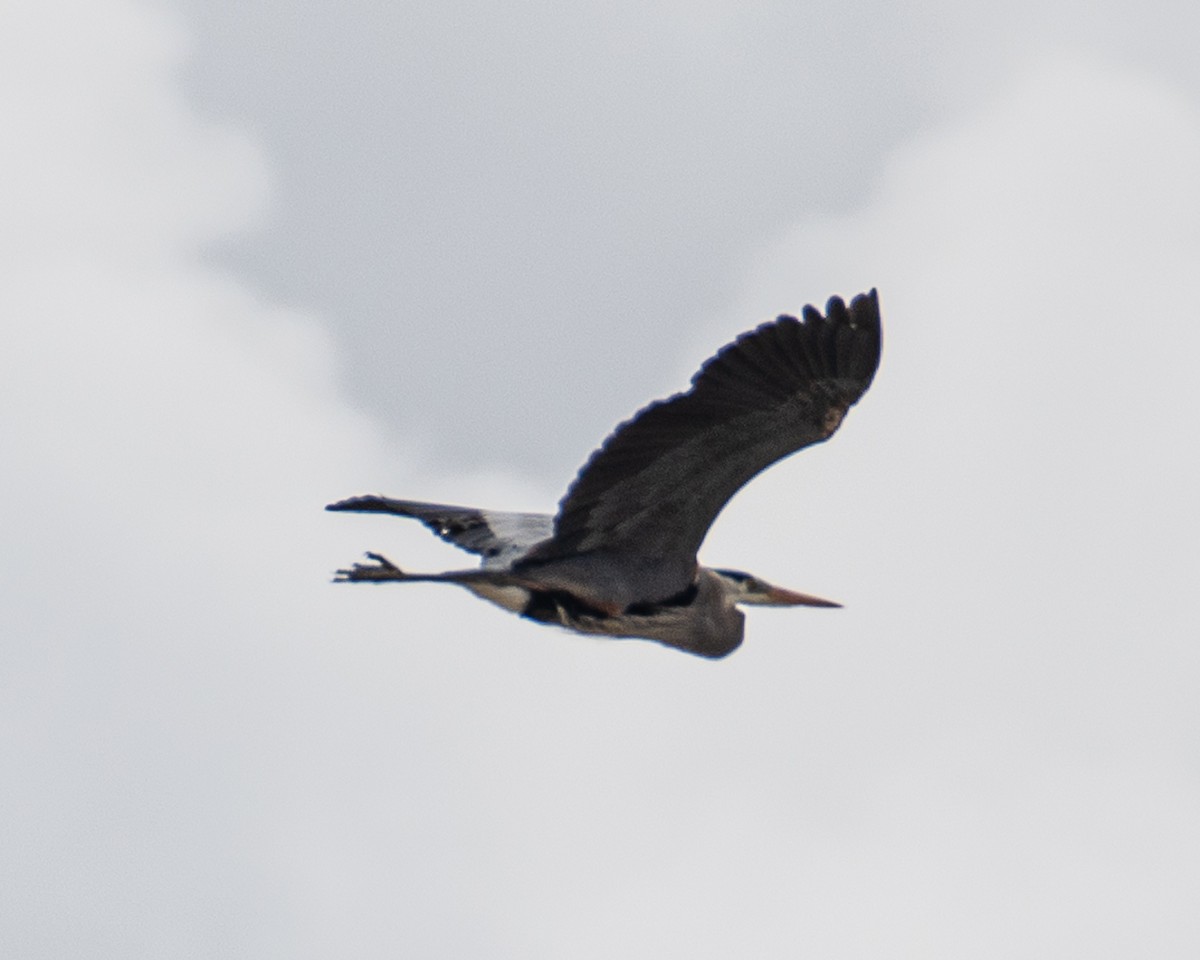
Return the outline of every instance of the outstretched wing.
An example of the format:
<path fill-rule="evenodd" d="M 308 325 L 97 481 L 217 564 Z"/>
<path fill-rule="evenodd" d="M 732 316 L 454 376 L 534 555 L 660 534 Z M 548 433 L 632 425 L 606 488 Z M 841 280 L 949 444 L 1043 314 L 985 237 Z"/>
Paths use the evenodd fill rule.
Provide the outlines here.
<path fill-rule="evenodd" d="M 806 306 L 800 319 L 784 315 L 736 339 L 703 365 L 688 391 L 650 405 L 619 426 L 587 462 L 561 502 L 552 540 L 538 548 L 529 559 L 550 561 L 590 552 L 677 561 L 672 567 L 687 568 L 722 506 L 753 476 L 785 456 L 833 435 L 846 412 L 868 389 L 880 359 L 881 329 L 876 291 L 856 297 L 848 307 L 839 297 L 829 299 L 824 317 L 816 308 Z"/>
<path fill-rule="evenodd" d="M 326 510 L 335 511 L 386 513 L 418 519 L 441 538 L 463 549 L 481 556 L 485 567 L 508 566 L 538 543 L 550 537 L 553 531 L 553 518 L 546 514 L 497 512 L 464 507 L 400 500 L 374 495 L 351 498 L 328 505 Z"/>

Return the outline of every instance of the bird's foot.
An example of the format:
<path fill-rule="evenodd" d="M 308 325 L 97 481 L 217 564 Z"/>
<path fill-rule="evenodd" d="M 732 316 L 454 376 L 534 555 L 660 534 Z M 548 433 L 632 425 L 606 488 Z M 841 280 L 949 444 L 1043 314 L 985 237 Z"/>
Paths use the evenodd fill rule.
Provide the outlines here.
<path fill-rule="evenodd" d="M 407 578 L 402 570 L 381 554 L 369 552 L 365 555 L 371 563 L 355 563 L 350 569 L 340 569 L 335 572 L 334 582 L 380 582 L 392 580 L 402 580 Z"/>

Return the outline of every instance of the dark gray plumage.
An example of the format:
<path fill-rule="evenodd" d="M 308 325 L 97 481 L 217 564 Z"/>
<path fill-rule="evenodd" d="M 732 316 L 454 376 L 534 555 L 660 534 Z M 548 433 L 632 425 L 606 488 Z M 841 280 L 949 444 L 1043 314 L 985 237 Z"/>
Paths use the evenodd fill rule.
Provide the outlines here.
<path fill-rule="evenodd" d="M 837 605 L 773 586 L 742 573 L 700 568 L 695 555 L 722 506 L 754 475 L 789 454 L 830 437 L 871 383 L 880 358 L 881 327 L 875 290 L 846 304 L 837 296 L 829 300 L 824 315 L 809 305 L 799 319 L 784 315 L 738 338 L 703 365 L 688 391 L 649 405 L 614 431 L 586 463 L 560 503 L 557 515 L 503 513 L 369 496 L 332 503 L 329 510 L 390 513 L 418 518 L 441 537 L 483 557 L 483 569 L 423 575 L 407 574 L 375 553 L 371 562 L 337 572 L 339 580 L 376 582 L 421 580 L 456 583 L 505 608 L 537 621 L 557 623 L 578 632 L 651 639 L 704 656 L 723 656 L 741 644 L 744 619 L 734 604 Z"/>

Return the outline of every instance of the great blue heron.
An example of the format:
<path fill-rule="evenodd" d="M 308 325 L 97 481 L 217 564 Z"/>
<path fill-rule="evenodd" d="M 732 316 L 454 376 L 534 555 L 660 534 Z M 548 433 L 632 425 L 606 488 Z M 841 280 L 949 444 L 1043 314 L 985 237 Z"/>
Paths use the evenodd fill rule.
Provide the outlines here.
<path fill-rule="evenodd" d="M 379 553 L 367 553 L 370 562 L 336 572 L 338 582 L 438 582 L 454 584 L 521 616 L 586 634 L 648 639 L 704 657 L 720 658 L 734 651 L 743 640 L 744 618 L 736 604 L 840 606 L 830 601 L 776 587 L 744 572 L 699 566 L 696 554 L 711 524 L 728 500 L 758 472 L 793 452 L 829 438 L 872 381 L 880 358 L 881 332 L 877 295 L 873 289 L 846 304 L 839 297 L 830 298 L 824 315 L 808 305 L 799 319 L 785 315 L 737 338 L 700 367 L 688 391 L 651 404 L 616 429 L 586 463 L 560 503 L 558 514 L 505 513 L 363 495 L 328 505 L 327 510 L 388 513 L 418 519 L 444 539 L 482 557 L 481 568 L 423 575 L 404 572 Z"/>

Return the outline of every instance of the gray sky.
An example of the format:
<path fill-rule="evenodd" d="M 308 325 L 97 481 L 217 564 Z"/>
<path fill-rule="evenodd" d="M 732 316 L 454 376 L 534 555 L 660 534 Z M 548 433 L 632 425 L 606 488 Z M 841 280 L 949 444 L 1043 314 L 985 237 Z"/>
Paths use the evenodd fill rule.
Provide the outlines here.
<path fill-rule="evenodd" d="M 1196 706 L 1200 386 L 1193 375 L 1200 234 L 1200 78 L 1186 53 L 1200 23 L 1191 6 L 1045 3 L 991 14 L 948 4 L 797 13 L 784 4 L 469 7 L 298 3 L 278 8 L 67 0 L 0 13 L 0 108 L 5 134 L 0 410 L 6 534 L 0 556 L 0 946 L 5 957 L 180 957 L 1193 957 L 1200 946 L 1200 710 Z M 646 644 L 581 639 L 523 622 L 447 590 L 331 588 L 330 570 L 374 548 L 417 570 L 459 563 L 453 550 L 397 520 L 324 515 L 325 501 L 365 491 L 548 510 L 583 457 L 619 418 L 674 389 L 724 340 L 771 314 L 875 285 L 882 291 L 887 345 L 879 380 L 833 442 L 766 473 L 733 502 L 712 532 L 702 557 L 847 603 L 843 611 L 751 611 L 745 648 L 715 665 Z"/>

